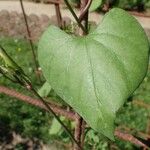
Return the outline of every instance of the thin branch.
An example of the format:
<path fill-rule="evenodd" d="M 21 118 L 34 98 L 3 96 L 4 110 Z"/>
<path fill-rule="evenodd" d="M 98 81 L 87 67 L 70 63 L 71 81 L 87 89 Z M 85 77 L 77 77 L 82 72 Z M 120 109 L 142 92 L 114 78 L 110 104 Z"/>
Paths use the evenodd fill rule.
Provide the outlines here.
<path fill-rule="evenodd" d="M 82 119 L 82 123 L 81 130 L 82 128 L 81 133 L 82 131 L 81 136 L 81 144 L 80 144 L 82 148 L 84 147 L 85 133 L 86 122 Z"/>
<path fill-rule="evenodd" d="M 46 0 L 46 3 L 55 4 L 59 4 L 62 3 L 58 0 Z"/>
<path fill-rule="evenodd" d="M 82 149 L 72 134 L 69 130 L 59 118 L 56 114 L 56 112 L 55 114 L 56 109 L 51 108 L 51 106 L 40 96 L 32 86 L 31 83 L 29 83 L 30 89 L 39 99 L 38 99 L 43 105 L 41 106 L 41 103 L 40 106 L 42 107 L 43 107 L 51 114 L 52 114 L 61 125 L 68 134 L 73 141 L 78 145 L 79 149 L 79 150 L 83 150 Z M 0 90 L 0 92 L 6 93 L 6 91 L 9 95 L 13 95 L 14 97 L 14 93 L 3 87 L 1 87 Z M 32 98 L 31 100 L 29 97 L 28 101 L 28 102 L 32 103 L 32 104 L 36 104 L 37 107 L 39 104 L 39 102 L 38 104 L 36 100 L 36 103 L 35 102 L 34 100 L 34 103 Z M 15 94 L 15 98 L 16 96 L 20 98 L 20 96 L 25 100 L 22 96 L 23 95 Z M 26 81 L 27 83 L 29 82 L 27 81 Z M 28 98 L 28 97 L 24 97 L 27 98 Z"/>
<path fill-rule="evenodd" d="M 85 142 L 83 142 L 84 140 L 84 136 L 85 126 L 84 121 L 82 117 L 76 113 L 76 117 L 75 122 L 76 123 L 75 128 L 74 136 L 77 141 L 81 147 L 82 149 L 84 145 L 83 143 Z M 86 31 L 87 32 L 83 32 L 83 29 L 81 33 L 79 29 L 79 34 L 82 36 L 87 34 L 88 32 L 88 12 L 87 5 L 89 5 L 88 2 L 92 0 L 81 0 L 81 5 L 80 3 L 81 15 L 82 13 L 82 8 L 83 10 L 83 14 L 85 14 L 81 17 L 83 17 L 82 20 L 80 21 L 82 25 L 82 21 L 83 19 L 83 25 Z M 74 144 L 74 148 L 72 149 L 76 150 L 80 150 L 79 149 L 78 145 Z"/>
<path fill-rule="evenodd" d="M 68 1 L 69 0 L 64 0 L 65 3 L 72 14 L 74 18 L 78 24 L 79 26 L 85 34 L 87 33 L 85 28 L 84 27 L 81 23 L 79 19 L 74 11 Z"/>
<path fill-rule="evenodd" d="M 91 0 L 81 0 L 80 8 L 81 10 L 81 15 L 82 19 L 81 17 L 81 22 L 84 27 L 86 31 L 87 32 L 80 32 L 81 37 L 82 36 L 88 34 L 88 18 L 89 12 L 87 8 L 90 6 Z"/>
<path fill-rule="evenodd" d="M 20 100 L 31 104 L 38 107 L 42 108 L 46 110 L 44 105 L 39 101 L 36 100 L 38 99 L 35 99 L 20 93 L 15 90 L 7 88 L 8 87 L 0 86 L 0 93 L 2 93 L 16 98 Z M 115 131 L 115 136 L 116 136 L 121 139 L 125 141 L 127 141 L 133 144 L 138 145 L 144 147 L 148 148 L 147 147 L 147 146 L 140 141 L 136 139 L 133 135 L 121 132 L 118 128 Z M 55 113 L 62 115 L 69 119 L 74 120 L 76 119 L 75 113 L 70 111 L 68 112 L 62 108 L 56 105 L 57 104 L 52 104 L 50 103 L 48 104 L 52 106 L 51 107 Z M 92 128 L 88 128 L 87 133 L 88 131 Z M 149 137 L 149 135 L 146 136 Z M 145 135 L 144 132 L 143 134 Z M 86 133 L 85 134 L 86 136 Z"/>
<path fill-rule="evenodd" d="M 22 93 L 18 92 L 15 90 L 8 88 L 4 86 L 0 86 L 0 91 L 1 95 L 2 93 L 7 95 L 18 99 L 22 101 L 32 105 L 35 106 L 36 106 L 43 109 L 47 111 L 47 109 L 44 104 L 40 102 L 39 99 L 36 99 L 29 96 L 25 95 Z M 51 99 L 50 101 L 52 102 L 45 101 L 49 104 L 48 105 L 53 109 L 53 111 L 59 115 L 61 115 L 65 117 L 70 120 L 74 121 L 75 119 L 75 113 L 72 111 L 68 111 L 62 107 L 57 104 L 53 104 L 52 101 L 55 101 Z"/>
<path fill-rule="evenodd" d="M 45 107 L 46 107 L 48 112 L 53 115 L 53 116 L 60 124 L 64 129 L 69 136 L 72 140 L 74 142 L 78 145 L 79 149 L 79 150 L 83 150 L 82 149 L 79 144 L 74 137 L 71 132 L 67 127 L 60 119 L 57 115 L 53 110 L 49 104 L 48 106 L 48 104 L 38 93 L 33 86 L 28 76 L 24 77 L 25 76 L 22 76 L 20 82 L 21 80 L 20 84 L 20 85 L 21 85 L 31 91 L 35 96 L 39 98 L 39 101 L 41 101 Z M 21 83 L 23 83 L 22 85 Z M 25 84 L 24 86 L 24 82 Z M 22 81 L 23 79 L 23 82 Z"/>
<path fill-rule="evenodd" d="M 81 144 L 82 130 L 82 124 L 83 120 L 82 117 L 80 117 L 76 112 L 75 117 L 76 115 L 75 119 L 75 123 L 76 123 L 75 127 L 74 136 L 76 140 L 79 144 L 80 146 Z M 79 149 L 78 145 L 74 144 L 74 146 L 73 150 L 79 150 Z"/>
<path fill-rule="evenodd" d="M 81 13 L 79 17 L 80 22 L 83 20 L 85 15 L 88 11 L 92 2 L 92 0 L 88 0 L 87 4 L 86 5 L 81 11 Z"/>
<path fill-rule="evenodd" d="M 29 38 L 30 39 L 28 39 L 30 44 L 32 53 L 33 59 L 35 66 L 37 72 L 39 67 L 39 66 L 37 62 L 35 51 L 32 40 L 31 39 L 31 33 L 29 27 L 28 22 L 25 11 L 23 3 L 23 0 L 20 0 L 20 3 L 22 11 L 24 18 L 27 31 Z M 40 78 L 40 77 L 39 76 L 39 78 Z"/>
<path fill-rule="evenodd" d="M 0 53 L 6 64 L 10 66 L 8 67 L 11 67 L 11 71 L 9 72 L 14 78 L 17 82 L 17 83 L 31 91 L 34 95 L 38 97 L 41 102 L 46 107 L 48 112 L 52 114 L 61 125 L 68 134 L 73 141 L 77 144 L 80 149 L 81 150 L 81 148 L 77 141 L 75 139 L 71 132 L 69 130 L 56 114 L 53 110 L 48 104 L 38 93 L 33 86 L 30 79 L 24 72 L 22 68 L 17 64 L 15 62 L 7 53 L 1 46 L 0 49 L 1 47 L 0 51 L 1 50 L 0 52 L 2 53 Z"/>
<path fill-rule="evenodd" d="M 84 144 L 83 145 L 84 141 L 83 143 L 84 139 L 84 135 L 85 127 L 84 121 L 82 117 L 76 113 L 76 118 L 75 122 L 76 122 L 74 135 L 75 137 L 75 138 L 82 148 L 83 148 Z M 81 14 L 83 14 L 82 18 L 83 17 L 81 21 L 80 19 L 80 23 L 85 27 L 83 28 L 87 31 L 86 32 L 82 32 L 84 31 L 82 30 L 83 31 L 79 30 L 79 34 L 82 36 L 87 34 L 88 32 L 88 11 L 87 7 L 88 8 L 87 6 L 90 4 L 88 2 L 92 0 L 81 0 L 80 6 L 81 12 Z M 74 150 L 79 150 L 78 146 L 75 143 L 74 146 Z M 83 13 L 82 11 L 83 9 Z"/>
<path fill-rule="evenodd" d="M 68 134 L 73 141 L 78 145 L 79 149 L 80 150 L 82 149 L 79 144 L 77 140 L 76 142 L 76 140 L 72 134 L 66 126 L 65 124 L 64 126 L 64 124 L 59 118 L 53 110 L 48 104 L 36 91 L 32 86 L 31 89 L 31 90 L 39 99 L 45 106 L 46 107 L 48 112 L 52 114 L 61 125 Z"/>
<path fill-rule="evenodd" d="M 136 145 L 138 145 L 147 149 L 149 148 L 143 143 L 132 135 L 127 133 L 120 132 L 119 130 L 115 130 L 115 136 L 116 136 L 121 139 L 125 141 L 127 141 Z"/>
<path fill-rule="evenodd" d="M 149 136 L 150 133 L 150 118 L 148 117 L 147 123 L 146 132 Z M 150 135 L 147 139 L 147 141 L 150 141 Z M 143 150 L 146 150 L 146 148 L 143 148 Z"/>
<path fill-rule="evenodd" d="M 131 132 L 136 134 L 136 135 L 141 137 L 145 139 L 146 141 L 146 139 L 150 139 L 150 135 L 146 133 L 144 133 L 132 128 L 130 128 L 124 125 L 120 125 L 116 128 L 119 130 L 123 130 L 125 132 L 130 132 L 131 134 Z"/>
<path fill-rule="evenodd" d="M 61 14 L 59 4 L 53 4 L 55 5 L 55 9 L 57 18 L 58 25 L 61 29 L 63 27 L 63 23 Z"/>

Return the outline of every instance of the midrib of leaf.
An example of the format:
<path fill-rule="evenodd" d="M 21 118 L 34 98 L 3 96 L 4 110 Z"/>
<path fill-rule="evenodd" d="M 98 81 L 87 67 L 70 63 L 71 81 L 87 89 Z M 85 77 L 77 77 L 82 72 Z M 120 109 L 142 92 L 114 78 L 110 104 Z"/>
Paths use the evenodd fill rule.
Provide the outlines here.
<path fill-rule="evenodd" d="M 89 37 L 86 39 L 90 40 L 87 42 L 92 42 L 93 41 L 99 45 L 103 46 L 107 51 L 109 54 L 113 54 L 113 55 L 116 59 L 116 54 L 111 52 L 111 49 L 109 49 L 103 45 L 103 44 L 96 40 L 90 37 L 89 39 Z M 128 86 L 126 82 L 124 81 L 127 80 L 125 75 L 123 74 L 125 74 L 124 71 L 125 70 L 119 70 L 120 74 L 124 77 L 122 79 L 126 88 L 127 91 L 128 87 Z M 92 68 L 93 68 L 92 65 L 92 61 L 89 62 L 91 62 L 91 66 L 90 64 L 91 68 L 92 72 L 93 72 L 92 76 L 93 78 L 94 76 L 94 72 Z M 113 87 L 113 84 L 112 86 L 110 79 L 109 81 L 107 77 L 107 80 L 110 86 Z M 94 77 L 93 79 L 92 81 L 94 81 L 93 83 L 95 83 L 92 85 L 96 85 L 95 80 Z M 118 94 L 118 91 L 115 90 L 116 95 L 120 96 Z M 86 53 L 88 54 L 88 57 L 90 57 L 88 53 L 88 47 Z M 117 110 L 115 109 L 113 111 L 115 114 Z M 102 72 L 101 75 L 101 77 L 102 75 L 104 79 L 105 77 L 105 75 L 104 77 Z M 96 86 L 95 87 L 94 93 L 96 90 Z M 119 63 L 120 66 L 120 62 L 117 60 Z M 125 100 L 127 97 L 124 97 Z M 121 88 L 117 89 L 120 90 L 120 89 Z M 122 93 L 121 90 L 120 93 Z M 113 102 L 112 105 L 113 107 Z M 88 44 L 84 44 L 86 45 Z M 89 46 L 85 46 L 87 47 Z M 115 89 L 114 87 L 113 89 Z M 98 106 L 100 106 L 99 104 Z"/>
<path fill-rule="evenodd" d="M 109 53 L 110 53 L 114 56 L 121 66 L 122 70 L 119 71 L 123 71 L 121 74 L 123 73 L 124 74 L 124 78 L 126 78 L 126 82 L 124 82 L 126 85 L 126 87 L 130 92 L 131 90 L 130 86 L 132 85 L 130 80 L 128 76 L 128 74 L 126 70 L 126 68 L 122 60 L 120 60 L 120 59 L 116 53 L 117 52 L 115 52 L 107 46 L 97 40 L 93 38 L 93 40 L 99 44 L 100 44 L 105 48 L 107 49 Z M 115 35 L 109 34 L 108 35 L 112 36 L 119 38 L 120 37 Z M 96 36 L 100 36 L 101 34 L 97 34 Z M 107 33 L 101 33 L 104 34 L 106 34 L 107 35 Z M 125 38 L 124 39 L 125 41 Z"/>
<path fill-rule="evenodd" d="M 87 58 L 88 62 L 89 60 L 90 70 L 91 70 L 90 73 L 91 71 L 92 80 L 94 91 L 96 98 L 97 104 L 99 107 L 98 111 L 99 110 L 99 115 L 101 116 L 99 116 L 105 123 L 102 111 L 100 109 L 102 106 L 101 107 L 102 104 L 97 94 L 97 88 L 96 87 L 94 74 L 92 62 L 91 57 L 89 55 L 88 48 L 86 40 L 86 38 L 84 39 L 85 41 L 85 51 Z"/>

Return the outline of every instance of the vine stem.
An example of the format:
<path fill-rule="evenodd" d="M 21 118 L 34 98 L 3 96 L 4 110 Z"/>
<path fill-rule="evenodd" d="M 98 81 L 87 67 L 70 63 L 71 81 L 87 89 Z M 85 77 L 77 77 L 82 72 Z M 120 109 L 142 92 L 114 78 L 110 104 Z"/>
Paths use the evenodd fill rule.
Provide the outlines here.
<path fill-rule="evenodd" d="M 79 30 L 79 31 L 80 33 L 78 33 L 82 36 L 86 35 L 87 34 L 88 34 L 88 9 L 89 8 L 92 1 L 90 0 L 81 0 L 80 8 L 81 10 L 80 18 L 81 24 L 85 27 L 83 28 L 87 31 L 85 32 L 84 33 L 83 30 Z M 76 113 L 76 119 L 75 121 L 76 123 L 74 136 L 77 142 L 80 144 L 81 148 L 83 148 L 84 144 L 84 138 L 85 126 L 85 122 L 81 116 Z M 77 146 L 75 142 L 74 147 L 74 149 L 72 150 L 79 150 L 78 144 Z M 80 31 L 81 31 L 83 32 L 81 32 Z"/>
<path fill-rule="evenodd" d="M 81 0 L 81 7 L 80 5 L 81 9 L 81 15 L 80 16 L 83 22 L 83 26 L 85 27 L 86 32 L 83 33 L 83 35 L 88 34 L 88 18 L 89 12 L 88 8 L 89 8 L 92 1 L 93 0 Z"/>
<path fill-rule="evenodd" d="M 75 115 L 75 121 L 76 123 L 74 136 L 77 141 L 80 145 L 80 146 L 83 150 L 84 145 L 84 141 L 85 135 L 84 137 L 85 127 L 86 123 L 85 122 L 81 116 L 80 115 L 79 116 L 77 112 Z M 75 148 L 72 150 L 79 150 L 78 144 L 77 146 L 75 143 L 73 148 Z"/>
<path fill-rule="evenodd" d="M 63 22 L 60 10 L 59 3 L 55 3 L 54 6 L 55 4 L 55 8 L 57 20 L 58 26 L 61 28 L 63 28 Z"/>
<path fill-rule="evenodd" d="M 15 91 L 17 90 L 11 89 L 10 89 L 4 86 L 0 86 L 0 94 L 4 94 L 8 96 L 10 96 L 27 103 L 32 105 L 43 109 L 47 111 L 47 109 L 39 99 L 38 100 L 29 96 L 25 95 L 22 93 Z M 120 130 L 120 127 L 119 127 L 115 129 L 115 133 L 116 137 L 122 140 L 129 142 L 138 146 L 145 147 L 143 148 L 148 149 L 146 145 L 140 141 L 135 137 L 128 133 L 128 132 L 132 130 L 132 129 L 125 130 L 123 133 L 121 128 Z M 49 102 L 49 106 L 50 105 L 52 109 L 53 107 L 54 112 L 65 117 L 70 120 L 74 121 L 76 118 L 75 112 L 71 111 L 69 112 L 59 106 L 56 106 L 59 104 L 53 104 L 55 103 L 51 104 Z M 146 134 L 142 132 L 138 132 L 138 134 L 143 136 L 143 137 L 147 139 L 148 137 L 149 139 L 150 135 Z M 87 133 L 91 128 L 88 128 L 88 126 L 85 128 L 87 128 L 85 134 L 84 132 L 84 137 Z M 84 129 L 85 127 L 85 121 L 84 123 Z M 67 112 L 67 116 L 66 114 Z M 69 114 L 71 115 L 68 115 Z"/>
<path fill-rule="evenodd" d="M 31 33 L 29 27 L 28 22 L 25 11 L 23 3 L 23 0 L 20 0 L 20 3 L 23 15 L 26 27 L 26 28 L 29 38 L 28 38 L 30 45 L 32 53 L 33 59 L 35 66 L 35 67 L 37 74 L 38 77 L 40 82 L 41 82 L 40 74 L 38 72 L 39 70 L 39 66 L 37 60 L 35 51 L 32 40 Z"/>
<path fill-rule="evenodd" d="M 38 97 L 39 99 L 47 109 L 48 112 L 53 115 L 58 122 L 59 122 L 66 132 L 68 134 L 72 140 L 73 141 L 77 144 L 75 145 L 78 145 L 79 150 L 83 150 L 82 149 L 80 145 L 76 139 L 74 137 L 71 132 L 66 126 L 60 119 L 49 105 L 38 93 L 34 88 L 32 84 L 28 80 L 27 81 L 25 77 L 24 79 L 26 82 L 27 83 L 26 88 L 31 91 L 32 91 L 34 95 Z"/>
<path fill-rule="evenodd" d="M 37 96 L 42 103 L 47 109 L 47 111 L 55 117 L 58 122 L 59 122 L 66 132 L 70 137 L 74 143 L 75 142 L 78 145 L 79 149 L 80 150 L 82 149 L 79 144 L 74 137 L 71 132 L 60 119 L 49 105 L 38 93 L 33 86 L 31 81 L 29 77 L 25 74 L 22 68 L 10 57 L 2 46 L 0 45 L 1 50 L 4 54 L 5 52 L 5 60 L 6 58 L 8 62 L 9 61 L 8 67 L 9 67 L 14 71 L 10 72 L 9 72 L 14 79 L 15 79 L 16 83 L 17 83 L 22 86 L 29 90 L 36 96 Z M 4 72 L 0 70 L 0 73 L 4 75 L 4 77 L 6 77 L 5 72 Z"/>
<path fill-rule="evenodd" d="M 88 0 L 88 1 L 85 7 L 81 8 L 81 13 L 79 17 L 80 22 L 83 20 L 85 15 L 89 9 L 92 2 L 92 0 Z M 85 2 L 86 2 L 86 1 L 85 0 Z"/>
<path fill-rule="evenodd" d="M 78 24 L 79 26 L 86 35 L 87 32 L 86 30 L 79 19 L 71 6 L 68 1 L 69 0 L 64 0 L 65 3 L 72 14 L 74 18 Z"/>

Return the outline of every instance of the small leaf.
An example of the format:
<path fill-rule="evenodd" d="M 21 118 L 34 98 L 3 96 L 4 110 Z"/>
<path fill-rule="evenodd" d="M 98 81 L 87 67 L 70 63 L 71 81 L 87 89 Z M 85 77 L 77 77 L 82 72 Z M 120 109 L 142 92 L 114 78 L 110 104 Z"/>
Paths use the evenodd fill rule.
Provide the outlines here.
<path fill-rule="evenodd" d="M 102 4 L 103 0 L 93 0 L 89 9 L 90 11 L 94 11 L 99 8 Z"/>
<path fill-rule="evenodd" d="M 61 126 L 59 122 L 54 118 L 52 122 L 51 129 L 50 127 L 49 133 L 50 135 L 54 135 L 58 134 L 61 129 Z"/>
<path fill-rule="evenodd" d="M 106 14 L 101 23 L 96 29 L 87 36 L 79 37 L 72 36 L 67 34 L 63 31 L 56 27 L 50 26 L 45 32 L 40 40 L 38 50 L 39 62 L 45 77 L 57 94 L 77 112 L 78 112 L 91 127 L 111 139 L 114 139 L 114 122 L 117 111 L 124 103 L 128 97 L 132 94 L 142 81 L 147 71 L 149 54 L 149 42 L 143 29 L 136 19 L 123 10 L 115 8 Z"/>
<path fill-rule="evenodd" d="M 21 69 L 20 68 L 12 59 L 0 45 L 0 58 L 1 62 L 0 66 L 2 66 L 9 67 L 15 70 L 19 69 L 17 70 Z"/>
<path fill-rule="evenodd" d="M 42 87 L 38 90 L 38 94 L 42 97 L 47 97 L 51 90 L 51 87 L 49 83 L 47 82 L 45 82 Z"/>

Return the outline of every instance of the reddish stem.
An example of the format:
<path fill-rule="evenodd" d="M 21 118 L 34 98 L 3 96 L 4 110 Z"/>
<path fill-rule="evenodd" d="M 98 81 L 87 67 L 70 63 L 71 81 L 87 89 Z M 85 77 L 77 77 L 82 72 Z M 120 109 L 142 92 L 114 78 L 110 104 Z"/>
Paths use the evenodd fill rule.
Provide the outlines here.
<path fill-rule="evenodd" d="M 15 90 L 7 88 L 8 87 L 0 86 L 0 93 L 3 94 L 1 93 L 8 95 L 12 97 L 14 97 L 20 100 L 33 105 L 41 108 L 46 110 L 43 104 L 39 101 L 38 100 L 20 93 Z M 131 142 L 133 144 L 144 147 L 145 148 L 147 148 L 147 146 L 137 139 L 132 135 L 127 133 L 124 133 L 118 129 L 116 129 L 115 132 L 115 136 L 116 136 L 121 139 L 125 141 Z M 55 113 L 60 114 L 58 115 L 62 115 L 71 120 L 75 120 L 77 119 L 75 113 L 72 111 L 67 111 L 63 108 L 58 105 L 50 103 L 49 104 Z M 85 123 L 84 121 L 84 127 L 83 124 L 82 125 L 82 134 L 84 129 L 83 126 L 84 128 L 85 127 Z M 83 140 L 81 143 L 81 147 L 83 146 L 82 144 Z M 147 135 L 145 136 L 149 137 L 149 135 Z M 146 134 L 142 133 L 143 134 L 145 135 Z"/>
<path fill-rule="evenodd" d="M 61 29 L 63 27 L 63 23 L 61 14 L 59 4 L 55 4 L 55 8 L 57 20 L 58 25 Z"/>
<path fill-rule="evenodd" d="M 82 130 L 82 124 L 83 120 L 76 112 L 75 117 L 75 124 L 76 122 L 75 128 L 74 137 L 79 144 L 80 146 L 81 144 Z M 74 147 L 73 150 L 80 150 L 77 144 L 74 143 Z"/>
<path fill-rule="evenodd" d="M 47 109 L 43 103 L 37 99 L 27 96 L 16 91 L 3 86 L 0 86 L 0 93 L 2 93 L 8 95 L 12 97 L 14 97 L 20 100 L 22 100 L 22 101 L 30 104 L 41 108 L 47 110 Z M 51 102 L 46 102 L 50 105 L 48 106 L 51 106 L 52 110 L 59 115 L 65 116 L 67 118 L 71 120 L 75 120 L 75 113 L 71 111 L 67 111 L 62 107 L 58 105 L 54 104 Z M 51 101 L 53 101 L 52 99 Z"/>

